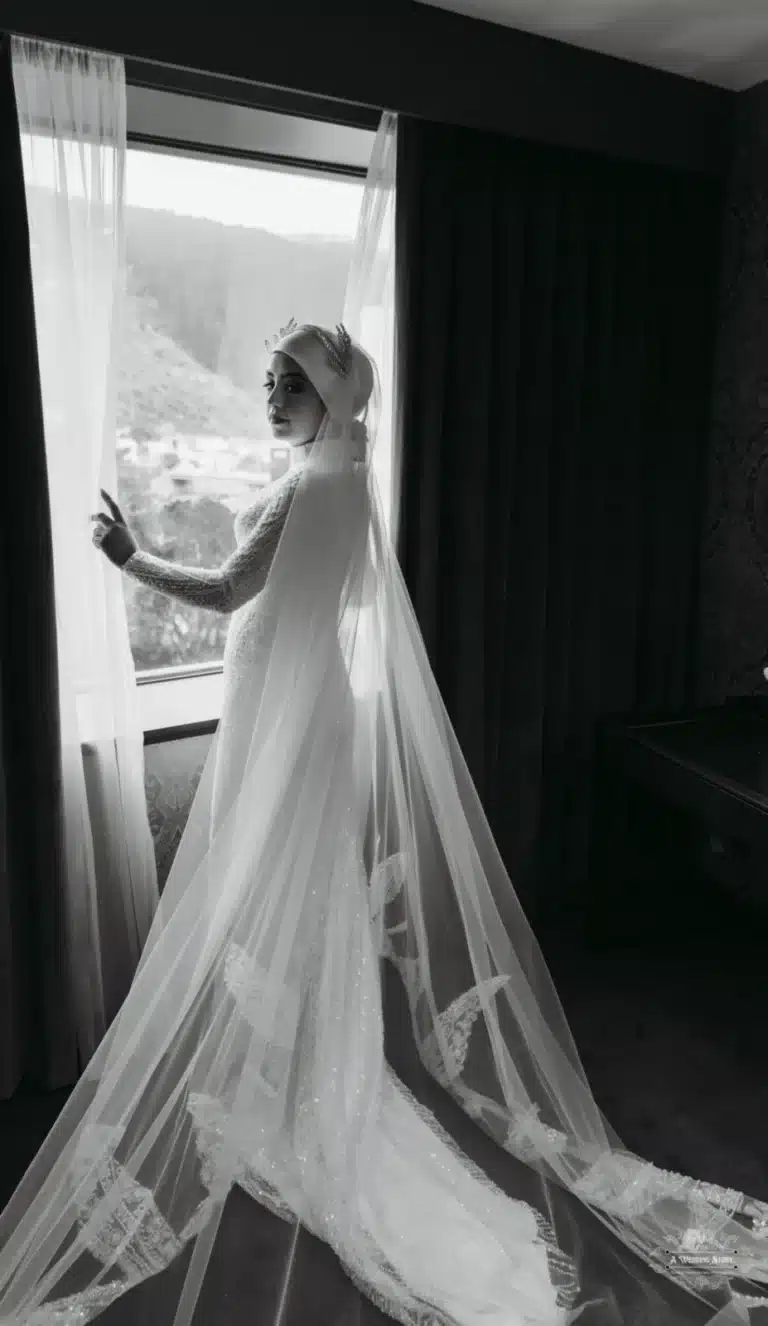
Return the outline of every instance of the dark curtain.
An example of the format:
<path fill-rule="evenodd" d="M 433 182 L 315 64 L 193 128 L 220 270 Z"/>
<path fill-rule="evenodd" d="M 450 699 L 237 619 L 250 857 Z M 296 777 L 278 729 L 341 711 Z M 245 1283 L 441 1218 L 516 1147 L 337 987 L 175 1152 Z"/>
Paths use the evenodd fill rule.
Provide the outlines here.
<path fill-rule="evenodd" d="M 25 1078 L 47 1090 L 74 1083 L 78 1074 L 75 1032 L 66 968 L 61 761 L 51 526 L 22 160 L 12 74 L 10 37 L 0 33 L 0 189 L 3 237 L 0 247 L 0 311 L 3 351 L 0 361 L 0 399 L 2 443 L 0 447 L 0 524 L 4 559 L 0 573 L 0 1098 L 8 1098 Z"/>
<path fill-rule="evenodd" d="M 401 117 L 398 164 L 397 261 L 399 420 L 403 445 L 403 481 L 398 553 L 440 688 L 509 873 L 530 921 L 567 927 L 585 905 L 595 835 L 595 748 L 600 725 L 611 715 L 674 712 L 693 698 L 698 568 L 720 257 L 721 184 L 708 178 Z"/>

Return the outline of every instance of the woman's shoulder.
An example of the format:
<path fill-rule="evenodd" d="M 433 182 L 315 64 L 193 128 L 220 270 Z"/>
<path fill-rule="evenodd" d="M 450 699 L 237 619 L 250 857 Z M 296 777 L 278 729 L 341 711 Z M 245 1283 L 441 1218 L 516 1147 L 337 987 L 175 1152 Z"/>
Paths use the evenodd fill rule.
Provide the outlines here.
<path fill-rule="evenodd" d="M 238 540 L 246 536 L 254 528 L 270 501 L 271 493 L 274 488 L 274 484 L 269 484 L 259 490 L 258 495 L 245 506 L 240 508 L 235 514 L 234 525 L 235 534 Z"/>
<path fill-rule="evenodd" d="M 294 489 L 300 473 L 299 469 L 291 469 L 259 490 L 258 496 L 236 514 L 234 525 L 236 537 L 240 539 L 251 533 L 268 509 L 284 494 Z"/>

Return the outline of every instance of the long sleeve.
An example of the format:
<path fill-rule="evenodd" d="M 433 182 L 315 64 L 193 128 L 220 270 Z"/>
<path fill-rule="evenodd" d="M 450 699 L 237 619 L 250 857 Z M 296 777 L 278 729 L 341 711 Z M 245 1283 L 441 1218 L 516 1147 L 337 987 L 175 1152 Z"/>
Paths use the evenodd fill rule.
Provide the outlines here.
<path fill-rule="evenodd" d="M 264 587 L 288 512 L 299 474 L 297 469 L 267 505 L 253 530 L 218 569 L 206 569 L 179 565 L 140 550 L 133 554 L 122 569 L 141 583 L 188 604 L 226 614 L 232 613 L 258 594 Z"/>

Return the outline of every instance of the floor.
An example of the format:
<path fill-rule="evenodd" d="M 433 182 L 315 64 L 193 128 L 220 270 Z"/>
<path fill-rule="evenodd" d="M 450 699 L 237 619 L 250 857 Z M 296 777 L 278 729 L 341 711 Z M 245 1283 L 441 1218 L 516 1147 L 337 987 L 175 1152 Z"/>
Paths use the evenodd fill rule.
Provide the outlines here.
<path fill-rule="evenodd" d="M 699 936 L 686 947 L 678 938 L 592 954 L 555 940 L 543 946 L 598 1103 L 628 1148 L 666 1169 L 677 1170 L 768 1200 L 768 1048 L 765 1031 L 768 1020 L 768 982 L 764 976 L 768 925 L 757 923 L 742 934 Z M 67 1091 L 45 1094 L 25 1089 L 0 1105 L 0 1207 L 6 1201 L 67 1098 Z M 309 1239 L 305 1276 L 334 1277 L 325 1249 Z M 351 1299 L 348 1313 L 333 1313 L 334 1324 L 385 1320 L 376 1313 L 367 1317 Z M 304 1306 L 297 1315 L 288 1311 L 285 1322 L 309 1322 Z M 265 1246 L 265 1264 L 273 1256 Z M 324 1312 L 316 1320 L 331 1321 Z"/>
<path fill-rule="evenodd" d="M 768 1201 L 768 1044 L 764 1032 L 768 1019 L 768 981 L 766 977 L 768 927 L 760 925 L 741 936 L 699 938 L 687 949 L 677 942 L 625 948 L 587 958 L 582 954 L 547 954 L 587 1074 L 599 1106 L 631 1150 L 666 1169 L 678 1170 Z"/>

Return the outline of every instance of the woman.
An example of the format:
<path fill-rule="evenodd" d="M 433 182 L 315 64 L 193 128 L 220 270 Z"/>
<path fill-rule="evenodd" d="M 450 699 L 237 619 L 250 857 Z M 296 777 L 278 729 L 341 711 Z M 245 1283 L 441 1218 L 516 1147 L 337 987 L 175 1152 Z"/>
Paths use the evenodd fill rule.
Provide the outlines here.
<path fill-rule="evenodd" d="M 302 921 L 290 927 L 289 979 L 281 989 L 282 1037 L 264 1033 L 263 1074 L 277 1087 L 281 1062 L 292 1083 L 268 1146 L 249 1144 L 246 1189 L 280 1215 L 299 1220 L 334 1247 L 351 1277 L 369 1298 L 398 1320 L 493 1326 L 573 1320 L 588 1308 L 591 1323 L 741 1321 L 737 1300 L 718 1299 L 723 1316 L 710 1312 L 720 1286 L 711 1269 L 681 1278 L 689 1294 L 675 1292 L 647 1256 L 649 1243 L 674 1245 L 674 1232 L 699 1236 L 681 1247 L 732 1248 L 735 1210 L 747 1200 L 634 1161 L 604 1123 L 589 1092 L 559 1005 L 547 1007 L 542 958 L 508 951 L 490 923 L 473 934 L 472 917 L 452 916 L 457 900 L 443 882 L 462 867 L 437 807 L 439 745 L 431 769 L 407 748 L 417 690 L 402 679 L 415 658 L 406 641 L 384 643 L 399 627 L 396 567 L 387 565 L 372 492 L 365 481 L 366 429 L 360 418 L 375 386 L 372 365 L 343 332 L 289 324 L 274 349 L 266 375 L 267 410 L 274 433 L 293 447 L 290 472 L 236 520 L 239 548 L 217 573 L 177 567 L 139 552 L 114 502 L 95 518 L 98 547 L 131 575 L 185 601 L 234 613 L 225 656 L 226 687 L 212 800 L 212 832 L 228 816 L 252 754 L 254 699 L 276 667 L 280 684 L 267 708 L 280 713 L 289 650 L 313 655 L 312 684 L 288 687 L 304 717 L 291 713 L 291 728 L 302 733 L 302 760 L 285 761 L 286 779 L 270 814 L 293 815 L 309 842 L 313 868 L 332 881 L 322 907 L 303 905 Z M 378 952 L 389 958 L 404 980 L 421 1057 L 435 1076 L 508 1152 L 538 1170 L 530 1203 L 506 1194 L 470 1161 L 384 1059 Z M 298 577 L 268 574 L 298 491 L 304 493 L 301 607 L 296 601 Z M 378 692 L 375 705 L 356 698 L 352 685 L 362 626 L 371 603 Z M 451 977 L 467 967 L 459 998 L 434 1001 L 441 956 L 430 942 L 434 928 L 451 959 Z M 323 815 L 330 839 L 300 802 L 318 783 L 306 768 L 315 759 L 330 791 Z M 552 1178 L 588 1203 L 603 1222 L 588 1236 Z M 466 1065 L 468 1044 L 502 1035 L 506 1046 L 476 1061 L 474 1092 Z M 470 779 L 453 749 L 457 817 L 471 807 Z M 276 623 L 305 616 L 312 605 L 316 628 L 276 642 Z M 560 1128 L 544 1126 L 537 1115 L 548 1095 L 558 1099 Z M 302 1000 L 311 963 L 326 1000 Z M 511 972 L 517 977 L 508 1007 L 493 1008 Z M 374 595 L 364 593 L 371 552 L 379 571 Z M 418 705 L 447 722 L 434 692 Z M 324 460 L 312 477 L 307 467 L 317 437 Z M 522 1175 L 507 1171 L 507 1191 L 525 1192 Z M 459 903 L 485 911 L 479 888 Z M 402 678 L 381 682 L 395 655 Z M 507 922 L 506 935 L 523 933 L 520 913 Z M 486 841 L 484 874 L 499 871 Z M 517 1080 L 500 1093 L 500 1065 Z M 333 1077 L 347 1073 L 346 1092 L 333 1091 Z M 483 830 L 475 824 L 474 848 L 483 857 Z M 251 999 L 265 996 L 266 981 L 249 987 Z M 340 539 L 336 557 L 327 549 L 332 530 Z M 509 1119 L 510 1097 L 527 1102 Z M 309 556 L 314 519 L 318 555 Z M 515 1047 L 514 1062 L 503 1063 L 505 1047 Z M 427 954 L 434 987 L 422 976 Z M 451 794 L 447 780 L 442 790 L 447 815 Z M 754 1204 L 755 1230 L 766 1212 Z M 481 973 L 483 943 L 492 954 Z M 233 1128 L 231 1109 L 219 1129 Z M 310 497 L 319 482 L 321 506 Z"/>
<path fill-rule="evenodd" d="M 253 694 L 269 654 L 270 630 L 279 608 L 274 584 L 268 585 L 270 568 L 305 461 L 328 408 L 321 394 L 298 364 L 285 350 L 274 350 L 267 369 L 265 387 L 268 419 L 274 436 L 290 444 L 293 462 L 285 475 L 262 491 L 255 503 L 241 511 L 235 520 L 236 551 L 217 571 L 183 567 L 139 550 L 115 502 L 103 492 L 110 512 L 94 513 L 93 541 L 114 564 L 139 581 L 188 604 L 233 616 L 224 654 L 225 696 L 221 718 L 213 826 L 218 820 L 223 802 L 229 804 L 242 776 L 249 735 L 241 723 L 239 699 L 243 687 Z M 335 354 L 333 336 L 319 328 L 299 329 L 285 344 L 300 349 L 330 400 L 333 384 L 319 356 Z M 373 388 L 373 373 L 366 355 L 357 351 L 355 359 L 356 386 L 353 407 L 355 417 L 363 411 Z"/>
<path fill-rule="evenodd" d="M 413 1104 L 403 1084 L 385 1068 L 376 954 L 371 938 L 361 837 L 348 856 L 332 911 L 340 948 L 356 947 L 359 970 L 344 995 L 356 1012 L 344 1057 L 351 1067 L 359 1057 L 354 1088 L 372 1097 L 362 1125 L 355 1109 L 347 1111 L 347 1129 L 372 1132 L 364 1141 L 365 1163 L 343 1146 L 342 1166 L 354 1168 L 356 1188 L 364 1191 L 368 1216 L 366 1236 L 378 1244 L 376 1279 L 366 1279 L 366 1261 L 356 1266 L 343 1237 L 335 1236 L 340 1257 L 363 1290 L 387 1311 L 400 1301 L 412 1312 L 427 1304 L 468 1326 L 478 1323 L 552 1323 L 566 1321 L 566 1290 L 577 1283 L 575 1269 L 553 1246 L 555 1236 L 530 1205 L 510 1200 L 465 1162 Z M 292 446 L 292 468 L 236 518 L 237 549 L 218 571 L 181 567 L 140 551 L 115 502 L 104 493 L 110 511 L 95 514 L 94 542 L 110 560 L 140 581 L 187 603 L 233 614 L 224 657 L 225 688 L 212 813 L 213 831 L 235 800 L 252 736 L 242 720 L 245 693 L 263 685 L 280 605 L 269 571 L 307 458 L 326 415 L 343 416 L 336 397 L 353 383 L 351 442 L 360 446 L 352 465 L 364 461 L 365 427 L 358 422 L 373 390 L 374 374 L 369 358 L 338 329 L 336 335 L 317 326 L 288 327 L 271 356 L 265 382 L 268 417 L 274 434 Z M 319 1158 L 314 1169 L 298 1166 L 289 1146 L 279 1163 L 274 1141 L 271 1155 L 250 1157 L 276 1211 L 287 1207 L 315 1232 L 332 1242 L 340 1213 L 324 1206 L 331 1170 Z M 336 630 L 323 686 L 346 694 L 349 730 L 326 767 L 329 783 L 346 791 L 354 786 L 352 692 Z M 339 1052 L 320 1048 L 326 1031 L 315 1026 L 311 1035 L 323 1092 L 323 1072 Z M 324 923 L 315 911 L 306 911 L 306 932 L 295 943 L 305 963 L 310 931 Z M 342 371 L 345 349 L 352 363 L 345 378 Z M 328 1138 L 318 1125 L 318 1153 Z M 356 875 L 359 888 L 352 892 L 345 884 Z M 298 1124 L 291 1111 L 291 1137 Z"/>
<path fill-rule="evenodd" d="M 735 1326 L 766 1291 L 768 1207 L 739 1193 L 656 1169 L 628 1154 L 595 1103 L 551 978 L 505 871 L 432 675 L 422 639 L 382 517 L 371 459 L 381 398 L 373 359 L 344 331 L 289 323 L 272 348 L 266 388 L 273 432 L 294 447 L 291 471 L 237 520 L 238 549 L 219 571 L 177 567 L 139 551 L 112 498 L 95 518 L 94 541 L 124 571 L 183 600 L 233 614 L 227 641 L 223 713 L 129 995 L 0 1220 L 0 1326 L 76 1326 L 133 1300 L 156 1276 L 170 1294 L 123 1319 L 176 1326 L 234 1326 L 226 1291 L 207 1273 L 226 1200 L 236 1186 L 273 1214 L 324 1239 L 366 1299 L 405 1326 L 552 1326 L 577 1319 L 587 1326 Z M 385 116 L 373 157 L 349 289 L 377 270 L 378 181 L 393 163 L 391 127 Z M 382 990 L 408 1004 L 386 1054 Z M 246 1314 L 266 1326 L 286 1326 L 283 1299 L 274 1311 Z M 702 1251 L 720 1255 L 719 1267 L 697 1270 L 685 1258 Z M 348 294 L 348 324 L 357 328 L 365 302 Z M 413 1043 L 422 1075 L 399 1052 Z M 356 1321 L 378 1320 L 361 1297 Z M 182 1284 L 170 1278 L 191 1248 Z"/>

